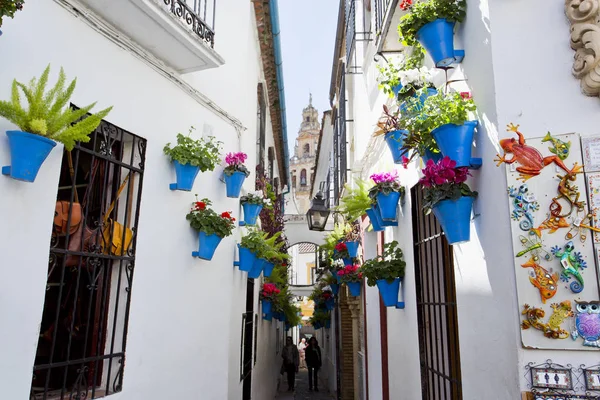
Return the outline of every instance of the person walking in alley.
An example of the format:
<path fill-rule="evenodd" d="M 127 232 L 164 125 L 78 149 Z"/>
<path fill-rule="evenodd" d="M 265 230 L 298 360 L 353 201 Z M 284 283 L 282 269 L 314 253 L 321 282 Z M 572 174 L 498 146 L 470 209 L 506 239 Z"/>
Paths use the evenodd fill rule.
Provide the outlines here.
<path fill-rule="evenodd" d="M 306 369 L 305 354 L 305 349 L 307 345 L 306 343 L 306 339 L 302 338 L 300 343 L 298 344 L 298 348 L 300 360 L 300 368 L 302 368 Z"/>
<path fill-rule="evenodd" d="M 306 356 L 306 362 L 308 366 L 309 384 L 309 390 L 312 391 L 314 386 L 315 392 L 318 392 L 318 371 L 322 365 L 321 354 L 321 350 L 318 344 L 317 340 L 314 336 L 310 338 L 309 343 L 305 350 Z"/>
<path fill-rule="evenodd" d="M 288 391 L 293 391 L 295 388 L 295 376 L 298 371 L 299 365 L 299 352 L 297 346 L 294 345 L 292 337 L 288 336 L 286 340 L 286 345 L 283 350 L 282 354 L 283 362 L 283 369 L 287 372 L 288 387 Z"/>

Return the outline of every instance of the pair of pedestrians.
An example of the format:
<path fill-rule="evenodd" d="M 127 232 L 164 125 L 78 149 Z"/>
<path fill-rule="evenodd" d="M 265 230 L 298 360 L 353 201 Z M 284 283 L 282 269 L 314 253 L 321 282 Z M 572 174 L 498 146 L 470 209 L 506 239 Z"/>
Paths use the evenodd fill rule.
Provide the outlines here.
<path fill-rule="evenodd" d="M 287 337 L 285 346 L 282 353 L 283 363 L 281 369 L 281 373 L 287 372 L 288 387 L 288 391 L 293 391 L 295 388 L 295 376 L 298 371 L 300 360 L 299 349 L 293 343 L 292 337 Z M 309 378 L 309 390 L 314 390 L 318 392 L 318 371 L 322 365 L 321 352 L 317 339 L 315 337 L 311 337 L 308 344 L 304 349 L 306 363 L 308 368 Z"/>

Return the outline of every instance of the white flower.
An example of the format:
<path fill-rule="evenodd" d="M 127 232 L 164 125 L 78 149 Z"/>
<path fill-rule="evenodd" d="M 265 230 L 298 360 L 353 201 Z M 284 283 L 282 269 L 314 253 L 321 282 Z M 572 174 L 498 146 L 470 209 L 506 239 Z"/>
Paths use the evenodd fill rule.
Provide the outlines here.
<path fill-rule="evenodd" d="M 339 269 L 339 268 L 343 268 L 345 265 L 342 259 L 337 259 L 333 261 L 333 266 Z"/>
<path fill-rule="evenodd" d="M 269 198 L 265 198 L 264 200 L 263 198 L 263 202 L 264 204 L 269 206 L 270 204 L 271 206 L 271 200 Z"/>

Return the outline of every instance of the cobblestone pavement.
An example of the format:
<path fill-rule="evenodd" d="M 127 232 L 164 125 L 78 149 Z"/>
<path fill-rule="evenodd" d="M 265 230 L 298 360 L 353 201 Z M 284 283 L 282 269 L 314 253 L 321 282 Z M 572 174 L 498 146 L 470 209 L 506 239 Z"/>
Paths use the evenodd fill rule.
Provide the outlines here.
<path fill-rule="evenodd" d="M 331 400 L 335 398 L 332 395 L 328 394 L 327 390 L 324 386 L 320 384 L 319 392 L 309 391 L 308 382 L 308 371 L 302 368 L 296 376 L 296 390 L 293 392 L 287 392 L 287 381 L 285 375 L 281 377 L 280 389 L 276 398 L 276 400 Z"/>

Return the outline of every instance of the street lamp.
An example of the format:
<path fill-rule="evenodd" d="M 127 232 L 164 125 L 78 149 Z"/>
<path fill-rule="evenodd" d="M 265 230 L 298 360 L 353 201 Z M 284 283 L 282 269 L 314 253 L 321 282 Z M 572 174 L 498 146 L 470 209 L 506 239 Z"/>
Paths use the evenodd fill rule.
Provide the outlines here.
<path fill-rule="evenodd" d="M 312 201 L 311 206 L 307 213 L 307 217 L 309 230 L 318 231 L 324 231 L 330 211 L 325 204 L 325 200 L 323 196 L 322 192 L 319 191 Z"/>

